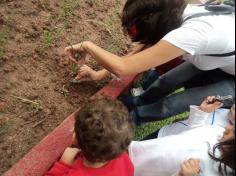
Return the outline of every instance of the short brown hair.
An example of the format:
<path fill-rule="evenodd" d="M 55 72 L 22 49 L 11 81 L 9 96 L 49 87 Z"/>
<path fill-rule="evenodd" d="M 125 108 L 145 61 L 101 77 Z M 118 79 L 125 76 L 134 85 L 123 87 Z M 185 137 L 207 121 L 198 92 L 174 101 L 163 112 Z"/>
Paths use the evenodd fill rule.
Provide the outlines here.
<path fill-rule="evenodd" d="M 122 103 L 117 100 L 112 100 L 108 98 L 103 97 L 103 98 L 100 97 L 89 101 L 78 113 L 74 114 L 76 119 L 75 128 L 76 138 L 78 142 L 78 146 L 82 151 L 83 156 L 90 162 L 102 162 L 109 161 L 117 157 L 127 150 L 130 143 L 134 135 L 134 126 L 132 120 L 129 115 L 128 111 Z"/>

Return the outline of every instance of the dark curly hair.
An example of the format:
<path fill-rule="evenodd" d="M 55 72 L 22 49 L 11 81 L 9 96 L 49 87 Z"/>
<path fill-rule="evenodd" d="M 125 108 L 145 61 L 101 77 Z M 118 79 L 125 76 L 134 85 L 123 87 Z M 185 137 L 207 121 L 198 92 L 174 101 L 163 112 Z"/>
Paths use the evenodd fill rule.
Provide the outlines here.
<path fill-rule="evenodd" d="M 105 162 L 114 159 L 120 155 L 127 150 L 130 143 L 133 138 L 134 134 L 134 127 L 132 119 L 129 115 L 128 111 L 122 103 L 116 100 L 112 100 L 108 98 L 104 98 L 99 97 L 89 101 L 80 111 L 75 114 L 76 123 L 75 124 L 75 132 L 78 146 L 81 150 L 83 155 L 88 161 L 93 162 Z"/>
<path fill-rule="evenodd" d="M 230 174 L 227 171 L 227 167 L 230 167 L 233 171 L 235 176 L 235 139 L 233 139 L 228 141 L 227 141 L 216 144 L 213 149 L 213 153 L 209 152 L 210 157 L 214 160 L 220 163 L 218 169 L 222 176 L 227 176 Z M 216 157 L 216 154 L 217 150 L 220 150 L 222 154 L 221 157 Z"/>
<path fill-rule="evenodd" d="M 127 0 L 123 10 L 122 19 L 122 25 L 124 29 L 128 32 L 134 42 L 140 42 L 144 44 L 155 44 L 158 42 L 169 32 L 180 27 L 184 21 L 182 17 L 185 7 L 186 9 L 186 4 L 185 0 Z"/>

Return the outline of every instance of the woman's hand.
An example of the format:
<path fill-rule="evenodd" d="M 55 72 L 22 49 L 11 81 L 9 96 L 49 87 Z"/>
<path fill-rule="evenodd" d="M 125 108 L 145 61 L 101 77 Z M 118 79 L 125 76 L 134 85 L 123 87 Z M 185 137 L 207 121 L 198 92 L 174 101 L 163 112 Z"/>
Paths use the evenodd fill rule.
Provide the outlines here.
<path fill-rule="evenodd" d="M 93 70 L 93 69 L 86 65 L 84 65 L 81 67 L 80 68 L 78 72 L 78 74 L 76 78 L 76 79 L 80 81 L 99 81 L 103 79 L 104 78 L 102 74 L 101 76 L 101 73 L 98 71 Z"/>
<path fill-rule="evenodd" d="M 81 152 L 81 150 L 77 148 L 74 148 L 68 147 L 64 152 L 60 160 L 66 164 L 70 166 L 71 166 L 73 165 L 77 155 Z"/>
<path fill-rule="evenodd" d="M 214 99 L 217 97 L 213 96 L 209 96 L 208 98 L 207 96 L 207 99 L 203 101 L 203 102 L 200 106 L 200 110 L 205 111 L 203 112 L 211 113 L 220 108 L 223 107 L 223 103 L 222 103 L 218 101 L 214 101 Z M 214 103 L 209 103 L 209 102 L 213 102 Z"/>
<path fill-rule="evenodd" d="M 68 58 L 73 62 L 79 66 L 83 65 L 85 64 L 86 56 L 87 58 L 87 53 L 85 48 L 86 42 L 84 42 L 71 46 L 69 46 L 65 48 L 65 53 Z"/>
<path fill-rule="evenodd" d="M 196 159 L 190 159 L 186 161 L 181 165 L 181 169 L 179 175 L 180 176 L 196 176 L 201 172 L 200 165 L 200 160 Z"/>

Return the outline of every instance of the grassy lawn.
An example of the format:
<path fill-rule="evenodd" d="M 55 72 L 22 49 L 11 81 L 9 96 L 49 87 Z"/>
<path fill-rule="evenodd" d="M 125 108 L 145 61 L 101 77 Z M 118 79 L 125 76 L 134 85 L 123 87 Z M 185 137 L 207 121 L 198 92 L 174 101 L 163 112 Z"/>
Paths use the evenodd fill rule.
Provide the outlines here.
<path fill-rule="evenodd" d="M 135 139 L 136 140 L 140 140 L 147 136 L 148 135 L 156 131 L 164 126 L 172 123 L 176 121 L 178 121 L 184 119 L 189 116 L 188 115 L 189 113 L 187 112 L 167 119 L 165 120 L 149 123 L 147 124 L 136 128 Z"/>
<path fill-rule="evenodd" d="M 179 114 L 179 115 L 168 118 L 165 120 L 158 121 L 150 123 L 148 123 L 142 126 L 137 127 L 136 129 L 135 136 L 135 140 L 141 140 L 145 137 L 154 132 L 160 129 L 164 126 L 174 123 L 175 121 L 179 121 L 184 119 L 188 117 L 189 113 L 190 112 L 184 112 L 186 113 Z M 143 84 L 143 80 L 145 79 L 145 73 L 136 84 L 134 87 L 138 87 Z M 184 91 L 184 88 L 181 88 L 173 93 L 173 94 L 178 93 Z"/>

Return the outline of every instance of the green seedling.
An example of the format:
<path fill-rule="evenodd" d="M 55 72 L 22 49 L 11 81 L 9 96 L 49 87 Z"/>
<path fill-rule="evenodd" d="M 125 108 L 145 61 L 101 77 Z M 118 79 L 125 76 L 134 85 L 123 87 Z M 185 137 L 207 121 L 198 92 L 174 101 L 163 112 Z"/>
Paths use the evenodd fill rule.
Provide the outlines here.
<path fill-rule="evenodd" d="M 72 48 L 71 51 L 73 58 L 77 61 L 79 61 L 81 58 L 81 54 L 73 48 L 72 44 L 71 47 Z"/>
<path fill-rule="evenodd" d="M 62 90 L 61 88 L 60 93 L 66 97 L 69 96 L 70 93 L 69 90 L 66 89 L 65 85 L 63 85 Z"/>
<path fill-rule="evenodd" d="M 9 128 L 10 127 L 6 124 L 7 125 L 0 125 L 0 136 L 6 134 L 4 133 L 8 133 L 7 132 Z"/>
<path fill-rule="evenodd" d="M 42 38 L 43 45 L 44 49 L 47 49 L 48 48 L 53 44 L 54 40 L 54 36 L 52 32 L 48 31 L 43 31 Z"/>
<path fill-rule="evenodd" d="M 6 46 L 9 36 L 9 32 L 10 32 L 9 28 L 5 26 L 6 27 L 1 28 L 0 31 L 0 59 L 3 59 L 4 57 L 5 52 L 6 54 L 5 44 Z"/>
<path fill-rule="evenodd" d="M 75 61 L 79 61 L 81 58 L 81 57 L 80 53 L 76 52 L 78 53 L 75 53 L 74 58 L 77 60 Z"/>
<path fill-rule="evenodd" d="M 78 67 L 75 63 L 71 63 L 71 76 L 74 77 L 77 75 L 78 71 Z"/>
<path fill-rule="evenodd" d="M 9 119 L 5 117 L 1 117 L 0 120 L 0 136 L 5 134 L 6 133 L 7 133 L 9 126 L 9 122 L 8 124 Z M 2 115 L 1 112 L 0 115 Z"/>

